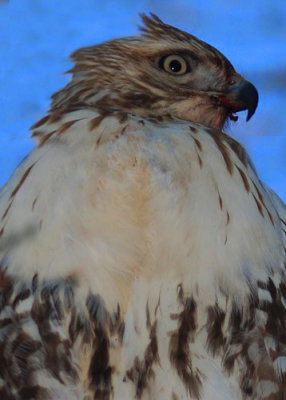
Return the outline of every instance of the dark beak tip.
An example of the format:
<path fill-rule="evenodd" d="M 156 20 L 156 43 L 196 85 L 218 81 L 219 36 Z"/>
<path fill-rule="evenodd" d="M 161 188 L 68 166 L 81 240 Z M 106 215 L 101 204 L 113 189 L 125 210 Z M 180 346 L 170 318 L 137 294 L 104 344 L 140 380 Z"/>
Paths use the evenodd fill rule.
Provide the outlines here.
<path fill-rule="evenodd" d="M 250 82 L 246 81 L 245 84 L 245 88 L 246 90 L 244 94 L 247 106 L 248 113 L 247 114 L 246 121 L 248 122 L 254 114 L 256 110 L 258 103 L 259 95 L 258 97 L 258 92 L 254 85 L 253 86 Z"/>
<path fill-rule="evenodd" d="M 247 123 L 250 120 L 255 113 L 258 103 L 258 101 L 257 101 L 254 106 L 248 108 L 248 111 L 246 119 Z"/>
<path fill-rule="evenodd" d="M 241 81 L 231 89 L 229 93 L 231 93 L 234 98 L 234 106 L 238 108 L 233 111 L 239 111 L 248 110 L 246 121 L 248 122 L 254 114 L 256 110 L 258 103 L 258 92 L 254 85 L 248 81 L 245 80 Z"/>
<path fill-rule="evenodd" d="M 256 107 L 253 109 L 248 109 L 247 117 L 246 118 L 246 122 L 247 122 L 251 119 L 255 112 L 256 108 Z"/>

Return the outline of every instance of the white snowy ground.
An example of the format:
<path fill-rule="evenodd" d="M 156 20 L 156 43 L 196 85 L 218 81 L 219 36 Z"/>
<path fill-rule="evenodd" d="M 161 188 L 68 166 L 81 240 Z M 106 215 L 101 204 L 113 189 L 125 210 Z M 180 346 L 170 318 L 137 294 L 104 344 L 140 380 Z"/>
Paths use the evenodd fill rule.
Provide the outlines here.
<path fill-rule="evenodd" d="M 65 84 L 70 77 L 61 74 L 72 66 L 68 60 L 69 54 L 78 47 L 94 44 L 111 38 L 136 34 L 139 21 L 138 12 L 155 12 L 166 22 L 188 31 L 215 46 L 227 56 L 239 72 L 256 85 L 260 94 L 260 102 L 257 112 L 249 123 L 244 123 L 245 115 L 240 114 L 239 121 L 230 125 L 226 131 L 244 143 L 250 154 L 262 179 L 286 201 L 286 0 L 175 0 L 12 0 L 8 1 L 0 0 L 0 121 L 1 125 L 0 140 L 0 186 L 5 183 L 17 165 L 34 145 L 29 138 L 29 128 L 35 121 L 43 116 L 49 105 L 49 96 Z"/>

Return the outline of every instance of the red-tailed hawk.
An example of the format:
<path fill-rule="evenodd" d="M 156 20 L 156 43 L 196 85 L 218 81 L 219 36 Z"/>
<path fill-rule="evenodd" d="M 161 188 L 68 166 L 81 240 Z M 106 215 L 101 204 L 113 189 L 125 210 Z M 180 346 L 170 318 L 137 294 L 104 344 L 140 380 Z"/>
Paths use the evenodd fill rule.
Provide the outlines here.
<path fill-rule="evenodd" d="M 255 87 L 240 76 L 229 61 L 217 50 L 193 36 L 166 24 L 154 15 L 143 17 L 144 25 L 141 36 L 115 40 L 76 51 L 73 56 L 72 82 L 54 95 L 48 114 L 33 126 L 33 136 L 39 143 L 17 170 L 1 192 L 0 259 L 0 398 L 8 400 L 225 400 L 244 399 L 283 400 L 286 395 L 286 283 L 285 279 L 286 209 L 278 197 L 261 183 L 243 147 L 221 130 L 227 118 L 236 119 L 235 112 L 248 109 L 250 118 L 256 109 L 258 97 Z"/>

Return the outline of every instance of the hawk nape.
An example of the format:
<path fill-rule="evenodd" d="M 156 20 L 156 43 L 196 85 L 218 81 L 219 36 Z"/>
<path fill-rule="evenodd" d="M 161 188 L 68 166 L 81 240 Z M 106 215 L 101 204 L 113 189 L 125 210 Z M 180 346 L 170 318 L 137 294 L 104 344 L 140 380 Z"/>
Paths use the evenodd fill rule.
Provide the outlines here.
<path fill-rule="evenodd" d="M 236 112 L 248 109 L 248 119 L 255 112 L 258 96 L 255 87 L 240 76 L 229 61 L 216 49 L 191 35 L 164 23 L 157 16 L 143 16 L 142 36 L 114 40 L 72 53 L 72 78 L 65 88 L 54 94 L 50 111 L 32 127 L 37 146 L 21 165 L 1 192 L 0 259 L 0 398 L 10 400 L 220 400 L 249 399 L 278 400 L 286 397 L 286 283 L 285 279 L 286 209 L 281 200 L 260 181 L 243 147 L 221 130 L 228 119 L 237 119 Z"/>

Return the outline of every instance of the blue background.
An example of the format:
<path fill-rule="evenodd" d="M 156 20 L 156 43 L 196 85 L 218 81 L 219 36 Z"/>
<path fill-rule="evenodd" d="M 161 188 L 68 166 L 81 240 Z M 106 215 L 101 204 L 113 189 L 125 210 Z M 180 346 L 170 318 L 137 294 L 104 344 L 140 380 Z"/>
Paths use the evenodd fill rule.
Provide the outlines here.
<path fill-rule="evenodd" d="M 286 23 L 286 0 L 207 0 L 203 1 L 195 0 L 154 0 L 150 1 L 112 0 L 101 1 L 93 0 L 18 0 L 7 2 L 0 0 L 0 117 L 1 125 L 0 148 L 0 185 L 5 183 L 17 165 L 34 145 L 30 138 L 29 126 L 44 115 L 49 106 L 49 98 L 52 93 L 62 87 L 70 78 L 62 73 L 72 66 L 67 57 L 76 48 L 97 43 L 108 39 L 138 33 L 137 27 L 140 22 L 139 12 L 155 12 L 166 22 L 188 31 L 216 47 L 227 56 L 240 73 L 255 84 L 260 94 L 260 101 L 258 109 L 251 121 L 246 124 L 244 115 L 240 113 L 239 121 L 231 124 L 226 130 L 246 146 L 262 179 L 286 200 Z"/>

